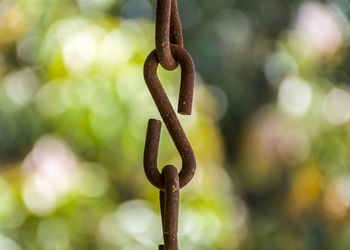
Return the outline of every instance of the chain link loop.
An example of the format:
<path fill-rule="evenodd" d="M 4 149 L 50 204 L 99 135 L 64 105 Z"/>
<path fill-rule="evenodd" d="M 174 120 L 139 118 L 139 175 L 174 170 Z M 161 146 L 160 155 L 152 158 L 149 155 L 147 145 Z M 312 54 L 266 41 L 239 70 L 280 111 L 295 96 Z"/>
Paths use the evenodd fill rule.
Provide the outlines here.
<path fill-rule="evenodd" d="M 171 51 L 170 44 L 175 44 L 182 48 L 183 48 L 183 42 L 182 29 L 179 15 L 178 11 L 177 0 L 158 0 L 157 3 L 156 26 L 156 38 L 155 36 L 156 44 L 157 57 L 162 67 L 168 70 L 172 70 L 176 69 L 178 65 L 176 61 L 173 57 Z"/>
<path fill-rule="evenodd" d="M 179 202 L 179 188 L 180 190 L 179 182 L 179 178 L 177 170 L 174 166 L 168 165 L 163 168 L 162 173 L 164 180 L 165 186 L 164 191 L 160 190 L 160 203 L 162 219 L 162 223 L 164 240 L 164 245 L 159 245 L 159 250 L 164 249 L 178 249 L 177 235 L 178 229 L 178 224 Z"/>

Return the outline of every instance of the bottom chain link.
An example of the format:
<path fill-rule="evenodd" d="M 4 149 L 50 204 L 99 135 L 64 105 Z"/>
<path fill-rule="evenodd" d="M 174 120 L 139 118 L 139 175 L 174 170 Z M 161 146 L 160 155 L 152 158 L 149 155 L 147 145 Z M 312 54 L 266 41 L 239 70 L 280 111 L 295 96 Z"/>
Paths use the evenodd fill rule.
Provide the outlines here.
<path fill-rule="evenodd" d="M 178 250 L 178 243 L 177 239 L 178 225 L 179 201 L 179 192 L 180 188 L 178 171 L 173 165 L 168 165 L 163 168 L 162 173 L 162 177 L 164 181 L 165 186 L 164 191 L 160 190 L 160 203 L 162 222 L 164 242 L 164 245 L 159 245 L 159 250 Z"/>

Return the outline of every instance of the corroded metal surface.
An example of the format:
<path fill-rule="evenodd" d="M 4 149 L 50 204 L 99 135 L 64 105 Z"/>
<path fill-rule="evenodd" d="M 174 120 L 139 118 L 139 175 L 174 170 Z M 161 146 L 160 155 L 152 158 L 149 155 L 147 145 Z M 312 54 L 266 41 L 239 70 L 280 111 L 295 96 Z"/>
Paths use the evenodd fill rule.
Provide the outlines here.
<path fill-rule="evenodd" d="M 180 183 L 181 189 L 190 181 L 194 174 L 196 165 L 194 153 L 184 131 L 158 78 L 157 73 L 157 67 L 159 63 L 156 56 L 156 52 L 154 50 L 148 57 L 145 63 L 144 70 L 144 77 L 149 90 L 154 100 L 163 120 L 182 159 L 183 163 L 180 173 Z M 192 60 L 188 53 L 183 49 L 175 45 L 171 45 L 172 50 L 174 57 L 180 65 L 182 70 L 179 100 L 178 107 L 178 112 L 182 114 L 191 114 L 194 83 L 194 68 Z M 144 165 L 146 174 L 150 182 L 157 188 L 162 188 L 161 178 L 157 166 L 157 160 L 161 122 L 156 120 L 150 119 L 148 125 L 144 158 Z"/>
<path fill-rule="evenodd" d="M 178 245 L 177 239 L 178 223 L 179 199 L 179 190 L 190 182 L 195 172 L 196 166 L 195 155 L 184 131 L 157 75 L 157 68 L 160 63 L 166 70 L 175 70 L 179 64 L 181 68 L 181 79 L 178 106 L 178 113 L 185 115 L 190 115 L 192 111 L 192 105 L 194 88 L 195 72 L 194 65 L 191 57 L 187 51 L 183 48 L 183 42 L 181 25 L 176 0 L 158 0 L 157 5 L 156 32 L 156 49 L 150 53 L 145 62 L 144 69 L 144 76 L 146 84 L 154 100 L 160 114 L 182 159 L 182 167 L 179 174 L 174 166 L 168 165 L 163 168 L 162 173 L 159 172 L 157 163 L 159 144 L 161 129 L 161 121 L 150 119 L 148 124 L 144 155 L 144 171 L 150 183 L 160 190 L 160 198 L 164 244 L 159 246 L 159 250 L 178 250 Z"/>
<path fill-rule="evenodd" d="M 173 58 L 170 47 L 170 44 L 175 44 L 183 48 L 183 40 L 181 24 L 178 12 L 177 1 L 175 0 L 158 0 L 157 3 L 156 26 L 156 36 L 155 38 L 156 42 L 156 46 L 157 56 L 160 63 L 165 69 L 169 70 L 173 70 L 177 68 L 177 64 L 176 59 Z"/>

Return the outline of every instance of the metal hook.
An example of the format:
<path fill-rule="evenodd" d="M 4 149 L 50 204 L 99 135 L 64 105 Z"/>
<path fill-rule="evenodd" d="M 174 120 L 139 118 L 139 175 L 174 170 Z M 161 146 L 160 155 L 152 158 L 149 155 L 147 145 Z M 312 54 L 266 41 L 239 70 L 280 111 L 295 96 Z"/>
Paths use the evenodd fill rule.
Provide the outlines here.
<path fill-rule="evenodd" d="M 147 58 L 144 67 L 144 75 L 145 81 L 163 120 L 182 159 L 182 168 L 179 174 L 179 178 L 180 188 L 184 187 L 192 178 L 195 172 L 196 164 L 195 155 L 183 129 L 161 84 L 157 75 L 157 68 L 159 64 L 155 49 Z M 178 113 L 185 115 L 191 115 L 195 73 L 194 65 L 191 57 L 186 50 L 176 45 L 170 45 L 171 52 L 175 60 L 181 65 L 181 81 L 178 108 Z M 157 161 L 161 124 L 160 120 L 150 119 L 148 124 L 144 156 L 144 167 L 147 178 L 157 188 L 164 190 L 161 175 L 157 167 Z"/>

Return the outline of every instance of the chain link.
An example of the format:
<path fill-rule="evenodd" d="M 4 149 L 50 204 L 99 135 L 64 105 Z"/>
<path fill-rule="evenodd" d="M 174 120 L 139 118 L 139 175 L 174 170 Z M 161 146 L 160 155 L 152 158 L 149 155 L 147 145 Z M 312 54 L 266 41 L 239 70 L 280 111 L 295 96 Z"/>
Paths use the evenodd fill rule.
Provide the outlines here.
<path fill-rule="evenodd" d="M 181 68 L 181 79 L 178 106 L 178 113 L 185 115 L 190 115 L 192 111 L 192 104 L 194 88 L 195 72 L 193 61 L 190 55 L 183 47 L 183 41 L 181 23 L 179 17 L 177 4 L 176 0 L 157 0 L 157 6 L 156 29 L 156 49 L 152 51 L 145 61 L 144 68 L 144 79 L 161 116 L 182 159 L 182 167 L 180 173 L 173 165 L 168 165 L 163 168 L 162 173 L 159 172 L 157 163 L 159 143 L 161 128 L 161 121 L 153 119 L 149 119 L 147 131 L 144 154 L 144 171 L 150 183 L 160 190 L 160 201 L 164 241 L 164 245 L 159 245 L 159 250 L 178 250 L 177 234 L 178 222 L 179 198 L 179 190 L 189 183 L 195 173 L 196 165 L 195 155 L 184 131 L 157 75 L 157 68 L 160 63 L 166 70 L 175 70 L 179 64 Z"/>
<path fill-rule="evenodd" d="M 160 63 L 162 67 L 168 70 L 173 70 L 177 68 L 177 62 L 173 57 L 171 51 L 170 44 L 175 44 L 182 48 L 183 48 L 183 42 L 182 29 L 178 11 L 177 2 L 176 0 L 158 0 L 157 3 L 156 26 L 156 35 L 155 39 L 156 41 L 156 46 L 157 56 Z"/>

